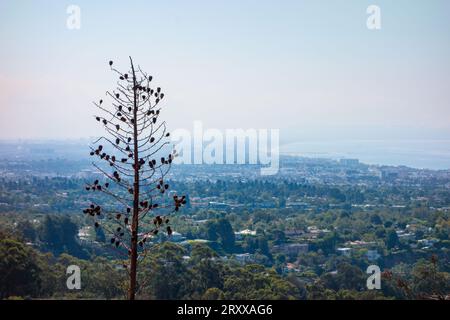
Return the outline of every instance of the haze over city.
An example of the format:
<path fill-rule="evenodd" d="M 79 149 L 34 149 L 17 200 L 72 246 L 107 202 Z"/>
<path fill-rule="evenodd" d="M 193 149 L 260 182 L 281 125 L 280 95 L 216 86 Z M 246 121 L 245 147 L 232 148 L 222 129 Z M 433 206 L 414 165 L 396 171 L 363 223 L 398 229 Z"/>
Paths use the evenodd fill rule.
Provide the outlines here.
<path fill-rule="evenodd" d="M 450 168 L 450 116 L 448 84 L 450 80 L 449 2 L 444 0 L 428 1 L 376 1 L 381 10 L 381 30 L 369 30 L 366 25 L 368 1 L 306 1 L 285 1 L 279 4 L 263 1 L 229 1 L 221 3 L 207 1 L 139 2 L 110 5 L 88 1 L 77 1 L 80 11 L 80 29 L 71 30 L 67 26 L 69 2 L 1 1 L 0 6 L 0 39 L 2 46 L 0 53 L 0 139 L 75 139 L 96 136 L 102 133 L 101 128 L 92 125 L 92 115 L 96 112 L 91 102 L 102 98 L 115 82 L 106 63 L 111 59 L 119 67 L 125 67 L 130 54 L 150 72 L 167 93 L 165 104 L 169 127 L 191 129 L 194 121 L 201 120 L 205 128 L 279 128 L 283 153 L 357 157 L 367 161 L 438 168 Z"/>

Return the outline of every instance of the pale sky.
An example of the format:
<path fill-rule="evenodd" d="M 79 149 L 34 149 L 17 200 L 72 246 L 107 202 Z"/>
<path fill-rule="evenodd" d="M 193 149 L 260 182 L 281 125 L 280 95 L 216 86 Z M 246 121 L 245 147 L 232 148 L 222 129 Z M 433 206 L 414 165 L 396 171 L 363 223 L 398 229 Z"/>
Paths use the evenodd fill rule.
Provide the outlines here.
<path fill-rule="evenodd" d="M 0 139 L 21 138 L 75 138 L 99 135 L 101 129 L 92 117 L 96 110 L 90 102 L 105 97 L 105 91 L 112 88 L 117 78 L 106 64 L 111 58 L 119 68 L 126 69 L 129 55 L 145 70 L 154 76 L 154 81 L 164 88 L 166 95 L 163 115 L 171 128 L 192 128 L 193 121 L 201 120 L 207 128 L 280 128 L 282 136 L 291 131 L 290 139 L 337 137 L 450 139 L 450 0 L 396 0 L 224 1 L 10 1 L 0 0 Z M 70 30 L 66 27 L 67 7 L 73 3 L 81 8 L 81 30 Z M 381 30 L 370 30 L 366 27 L 367 7 L 376 3 L 381 9 Z"/>

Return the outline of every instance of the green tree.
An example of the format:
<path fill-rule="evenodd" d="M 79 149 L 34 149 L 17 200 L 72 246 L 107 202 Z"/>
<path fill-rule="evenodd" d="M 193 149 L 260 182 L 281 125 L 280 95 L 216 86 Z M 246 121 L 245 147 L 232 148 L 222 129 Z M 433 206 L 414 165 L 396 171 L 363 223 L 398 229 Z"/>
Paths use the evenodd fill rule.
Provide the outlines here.
<path fill-rule="evenodd" d="M 392 249 L 399 245 L 399 239 L 397 234 L 395 230 L 391 228 L 387 230 L 386 235 L 385 244 L 388 249 Z"/>
<path fill-rule="evenodd" d="M 203 294 L 202 299 L 203 300 L 223 300 L 225 297 L 223 291 L 217 288 L 210 288 Z"/>
<path fill-rule="evenodd" d="M 40 273 L 41 271 L 36 261 L 33 251 L 25 245 L 12 239 L 2 239 L 0 242 L 0 298 L 3 299 L 12 296 L 35 296 L 39 292 L 40 286 Z"/>
<path fill-rule="evenodd" d="M 191 280 L 194 276 L 183 262 L 183 256 L 186 252 L 184 248 L 173 243 L 167 242 L 157 246 L 146 259 L 142 266 L 139 276 L 141 280 L 140 286 L 142 291 L 143 297 L 166 300 L 171 299 L 182 299 L 187 297 L 191 291 Z"/>
<path fill-rule="evenodd" d="M 35 228 L 33 224 L 30 221 L 26 220 L 20 220 L 17 225 L 17 229 L 21 234 L 25 240 L 33 242 L 36 240 L 37 233 Z"/>

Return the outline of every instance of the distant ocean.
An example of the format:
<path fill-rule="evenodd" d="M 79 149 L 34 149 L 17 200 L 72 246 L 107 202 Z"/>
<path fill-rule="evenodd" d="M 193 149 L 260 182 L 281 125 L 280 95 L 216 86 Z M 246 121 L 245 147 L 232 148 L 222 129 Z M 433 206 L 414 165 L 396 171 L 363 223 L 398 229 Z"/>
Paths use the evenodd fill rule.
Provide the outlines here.
<path fill-rule="evenodd" d="M 422 168 L 439 170 L 444 169 L 450 169 L 450 140 L 339 140 L 335 141 L 316 141 L 298 142 L 280 145 L 280 154 L 303 156 L 307 157 L 339 159 L 344 158 L 355 158 L 364 163 L 370 164 L 391 165 L 403 165 L 416 168 Z"/>
<path fill-rule="evenodd" d="M 403 165 L 415 168 L 442 170 L 450 169 L 450 140 L 415 140 L 411 139 L 405 140 L 337 140 L 317 141 L 312 140 L 280 144 L 280 154 L 316 158 L 328 158 L 332 159 L 355 158 L 366 164 L 392 165 L 396 166 Z M 26 159 L 39 160 L 51 158 L 69 158 L 73 160 L 88 159 L 88 140 L 64 141 L 20 141 L 10 142 L 0 141 L 0 159 Z"/>

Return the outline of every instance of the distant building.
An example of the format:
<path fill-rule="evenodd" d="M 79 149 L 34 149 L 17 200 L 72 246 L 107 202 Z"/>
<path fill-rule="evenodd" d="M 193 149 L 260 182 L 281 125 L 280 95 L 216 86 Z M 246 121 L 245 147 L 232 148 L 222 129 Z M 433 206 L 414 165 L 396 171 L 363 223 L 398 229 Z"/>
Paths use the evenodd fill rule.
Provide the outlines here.
<path fill-rule="evenodd" d="M 174 231 L 169 238 L 170 241 L 175 242 L 180 242 L 185 240 L 186 239 L 182 234 L 175 231 Z"/>
<path fill-rule="evenodd" d="M 368 250 L 366 254 L 367 259 L 370 261 L 374 261 L 380 258 L 381 256 L 378 252 L 377 250 Z"/>
<path fill-rule="evenodd" d="M 87 226 L 80 228 L 78 232 L 78 237 L 81 242 L 88 241 L 90 240 L 90 232 L 91 228 L 90 226 Z"/>
<path fill-rule="evenodd" d="M 330 230 L 326 229 L 319 229 L 315 226 L 308 226 L 307 229 L 307 231 L 303 236 L 307 238 L 312 240 L 318 238 L 319 236 L 330 232 Z"/>
<path fill-rule="evenodd" d="M 295 237 L 300 236 L 304 234 L 304 231 L 301 229 L 287 229 L 289 230 L 285 230 L 284 233 L 286 237 Z"/>
<path fill-rule="evenodd" d="M 340 164 L 347 166 L 358 166 L 359 164 L 359 160 L 357 159 L 340 159 Z"/>
<path fill-rule="evenodd" d="M 234 255 L 234 257 L 238 262 L 242 264 L 254 262 L 254 260 L 253 255 L 252 255 L 249 253 L 244 253 L 242 254 L 238 254 Z"/>
<path fill-rule="evenodd" d="M 406 232 L 403 230 L 397 230 L 396 232 L 399 239 L 399 240 L 404 241 L 408 241 L 415 240 L 415 234 L 411 232 Z"/>
<path fill-rule="evenodd" d="M 282 253 L 288 255 L 293 255 L 295 256 L 302 253 L 307 253 L 309 249 L 309 245 L 306 243 L 286 243 L 288 244 L 277 245 L 273 247 L 274 252 Z"/>
<path fill-rule="evenodd" d="M 293 263 L 287 263 L 285 267 L 284 266 L 283 271 L 284 273 L 295 272 L 300 272 L 300 270 L 297 265 L 296 265 Z"/>
<path fill-rule="evenodd" d="M 209 203 L 209 207 L 213 209 L 220 209 L 218 210 L 223 209 L 221 210 L 229 208 L 229 205 L 225 203 L 221 202 L 214 201 L 210 201 Z"/>
<path fill-rule="evenodd" d="M 433 245 L 439 242 L 439 240 L 437 239 L 421 239 L 417 241 L 419 245 L 420 244 L 423 247 L 430 247 L 435 246 Z"/>
<path fill-rule="evenodd" d="M 307 209 L 309 206 L 309 204 L 305 202 L 297 201 L 287 201 L 286 204 L 286 208 L 303 209 Z"/>
<path fill-rule="evenodd" d="M 352 256 L 351 255 L 352 248 L 346 247 L 342 247 L 344 248 L 338 248 L 337 251 L 344 256 L 348 257 Z"/>
<path fill-rule="evenodd" d="M 373 241 L 368 242 L 361 240 L 358 240 L 354 241 L 349 241 L 344 244 L 350 247 L 360 247 L 360 248 L 374 245 L 376 243 Z"/>
<path fill-rule="evenodd" d="M 235 232 L 235 236 L 236 240 L 240 240 L 247 236 L 256 236 L 256 231 L 254 231 L 247 229 L 242 230 L 237 232 Z"/>

